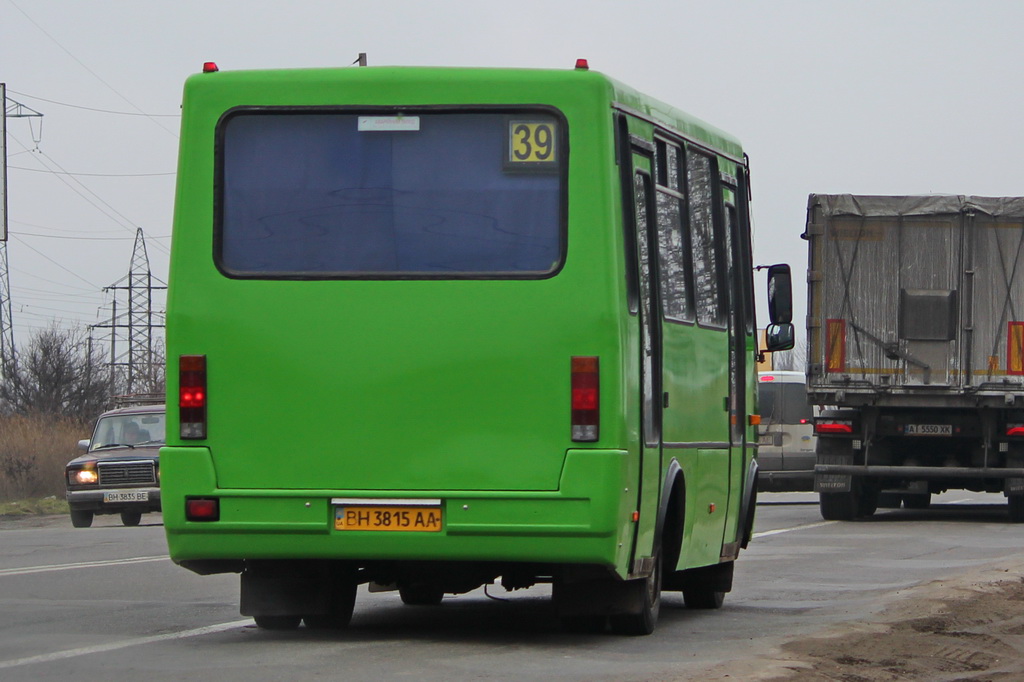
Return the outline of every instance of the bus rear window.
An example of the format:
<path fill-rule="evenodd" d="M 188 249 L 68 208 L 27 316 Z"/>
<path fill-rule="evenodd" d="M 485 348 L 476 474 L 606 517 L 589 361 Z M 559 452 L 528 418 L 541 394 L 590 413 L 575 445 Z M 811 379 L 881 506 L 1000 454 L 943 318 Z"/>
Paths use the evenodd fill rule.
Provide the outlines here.
<path fill-rule="evenodd" d="M 228 276 L 266 278 L 533 278 L 550 276 L 561 267 L 564 249 L 565 136 L 563 123 L 549 111 L 481 112 L 406 111 L 401 115 L 376 112 L 244 109 L 227 115 L 219 128 L 216 254 L 218 265 Z"/>

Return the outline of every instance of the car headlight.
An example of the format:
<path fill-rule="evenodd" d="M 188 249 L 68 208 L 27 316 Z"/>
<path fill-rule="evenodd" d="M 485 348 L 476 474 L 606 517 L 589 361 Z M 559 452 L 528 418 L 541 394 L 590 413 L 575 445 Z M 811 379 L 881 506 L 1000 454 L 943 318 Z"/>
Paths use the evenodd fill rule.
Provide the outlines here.
<path fill-rule="evenodd" d="M 94 465 L 85 467 L 68 471 L 68 480 L 71 485 L 92 485 L 98 483 L 98 474 Z"/>

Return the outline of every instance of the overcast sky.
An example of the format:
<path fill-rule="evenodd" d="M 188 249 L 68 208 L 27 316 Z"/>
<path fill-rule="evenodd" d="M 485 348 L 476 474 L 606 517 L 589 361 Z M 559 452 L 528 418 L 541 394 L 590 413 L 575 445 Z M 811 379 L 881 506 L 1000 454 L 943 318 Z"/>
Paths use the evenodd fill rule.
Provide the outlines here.
<path fill-rule="evenodd" d="M 1009 0 L 755 1 L 449 0 L 202 0 L 0 0 L 0 82 L 7 83 L 8 97 L 45 115 L 8 120 L 9 265 L 15 335 L 19 344 L 56 318 L 61 326 L 90 325 L 110 318 L 110 295 L 101 291 L 128 274 L 136 227 L 144 228 L 153 275 L 166 281 L 182 83 L 211 59 L 223 70 L 287 67 L 347 66 L 365 51 L 371 65 L 495 66 L 571 69 L 577 57 L 588 58 L 591 67 L 708 121 L 740 138 L 751 158 L 756 262 L 791 262 L 796 273 L 801 325 L 805 244 L 800 238 L 808 193 L 1024 195 L 1022 121 L 1024 108 L 1019 72 L 1024 60 L 1024 3 Z"/>

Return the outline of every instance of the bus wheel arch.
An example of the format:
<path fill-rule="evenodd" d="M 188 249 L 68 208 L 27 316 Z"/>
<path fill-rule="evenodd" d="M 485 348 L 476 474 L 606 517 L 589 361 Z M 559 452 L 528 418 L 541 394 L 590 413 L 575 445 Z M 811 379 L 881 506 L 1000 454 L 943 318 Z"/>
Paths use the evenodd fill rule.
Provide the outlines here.
<path fill-rule="evenodd" d="M 674 457 L 670 462 L 663 484 L 655 535 L 656 550 L 660 545 L 660 558 L 666 575 L 673 572 L 678 564 L 682 548 L 685 518 L 686 491 L 684 471 Z"/>

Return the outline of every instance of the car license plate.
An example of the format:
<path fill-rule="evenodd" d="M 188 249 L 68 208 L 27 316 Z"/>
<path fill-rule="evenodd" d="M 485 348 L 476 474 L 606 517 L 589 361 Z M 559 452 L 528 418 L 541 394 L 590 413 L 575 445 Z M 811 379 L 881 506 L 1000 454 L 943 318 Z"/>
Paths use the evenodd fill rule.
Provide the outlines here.
<path fill-rule="evenodd" d="M 435 504 L 354 504 L 335 501 L 335 529 L 339 531 L 395 531 L 418 532 L 440 532 L 442 528 L 442 512 L 439 499 Z"/>
<path fill-rule="evenodd" d="M 758 440 L 758 445 L 766 445 L 770 446 L 774 445 L 774 434 L 770 433 L 766 433 L 764 434 L 760 434 Z"/>
<path fill-rule="evenodd" d="M 149 491 L 106 491 L 103 496 L 104 503 L 137 502 L 149 502 Z"/>
<path fill-rule="evenodd" d="M 928 436 L 952 436 L 952 426 L 949 424 L 907 424 L 905 427 L 905 435 Z"/>

